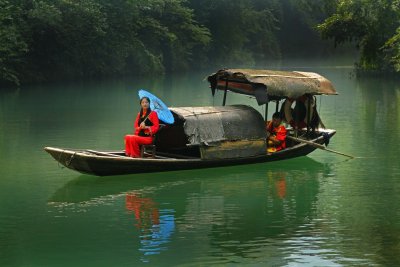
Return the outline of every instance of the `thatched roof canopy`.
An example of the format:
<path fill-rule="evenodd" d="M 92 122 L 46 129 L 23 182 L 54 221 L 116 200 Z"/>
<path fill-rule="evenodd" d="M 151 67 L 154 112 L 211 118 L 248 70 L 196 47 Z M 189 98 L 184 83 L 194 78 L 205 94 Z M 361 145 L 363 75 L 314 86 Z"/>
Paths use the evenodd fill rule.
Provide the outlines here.
<path fill-rule="evenodd" d="M 256 96 L 260 95 L 260 91 L 266 92 L 269 100 L 287 98 L 296 98 L 305 94 L 316 95 L 336 95 L 337 93 L 331 82 L 319 74 L 310 72 L 288 71 L 260 70 L 252 69 L 223 69 L 207 77 L 214 95 L 215 89 L 222 90 L 226 88 L 230 91 L 243 94 Z"/>

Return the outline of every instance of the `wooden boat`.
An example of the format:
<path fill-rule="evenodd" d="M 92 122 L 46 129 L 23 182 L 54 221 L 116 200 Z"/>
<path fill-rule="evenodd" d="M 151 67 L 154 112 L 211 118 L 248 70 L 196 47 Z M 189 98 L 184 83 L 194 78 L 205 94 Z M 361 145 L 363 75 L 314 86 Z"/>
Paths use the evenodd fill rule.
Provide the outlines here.
<path fill-rule="evenodd" d="M 303 74 L 288 72 L 271 72 L 251 70 L 221 70 L 208 77 L 213 94 L 218 90 L 225 90 L 223 106 L 209 107 L 178 107 L 170 108 L 175 120 L 173 124 L 162 127 L 157 134 L 155 143 L 157 150 L 155 157 L 132 158 L 126 157 L 124 151 L 95 151 L 88 149 L 69 149 L 49 147 L 44 148 L 53 158 L 66 167 L 79 172 L 101 176 L 167 171 L 225 166 L 243 164 L 260 163 L 293 158 L 306 155 L 325 143 L 335 134 L 336 130 L 320 128 L 311 122 L 316 120 L 310 117 L 317 117 L 317 124 L 321 122 L 315 108 L 315 113 L 308 112 L 306 118 L 300 119 L 307 122 L 307 127 L 302 128 L 294 127 L 289 129 L 288 134 L 306 139 L 308 143 L 304 143 L 299 139 L 287 139 L 287 148 L 274 153 L 267 153 L 265 121 L 262 115 L 252 107 L 244 105 L 231 105 L 225 106 L 226 93 L 231 90 L 239 94 L 244 87 L 247 95 L 254 95 L 259 104 L 267 104 L 271 101 L 276 101 L 278 111 L 279 101 L 289 98 L 296 99 L 300 96 L 310 97 L 321 94 L 337 94 L 328 80 L 316 74 Z"/>

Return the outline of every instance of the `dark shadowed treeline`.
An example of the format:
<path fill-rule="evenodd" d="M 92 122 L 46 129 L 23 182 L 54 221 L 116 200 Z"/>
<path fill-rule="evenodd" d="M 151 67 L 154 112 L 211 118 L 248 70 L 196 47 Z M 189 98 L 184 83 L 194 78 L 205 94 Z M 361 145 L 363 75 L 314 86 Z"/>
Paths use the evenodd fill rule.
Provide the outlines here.
<path fill-rule="evenodd" d="M 280 41 L 279 45 L 283 55 L 287 57 L 299 56 L 308 56 L 312 54 L 326 55 L 334 50 L 331 42 L 321 40 L 320 33 L 316 30 L 316 26 L 324 21 L 329 15 L 333 14 L 336 6 L 335 1 L 327 0 L 281 0 L 282 10 L 284 11 L 280 20 L 280 31 L 277 33 Z"/>
<path fill-rule="evenodd" d="M 278 59 L 294 51 L 300 54 L 308 50 L 313 52 L 327 45 L 319 40 L 315 27 L 335 11 L 331 1 L 325 0 L 164 0 L 0 0 L 0 81 L 14 84 L 129 75 L 161 74 L 166 72 L 183 71 L 215 66 L 253 66 L 270 59 Z"/>
<path fill-rule="evenodd" d="M 277 38 L 277 33 L 279 30 L 279 22 L 282 12 L 279 0 L 221 0 L 217 1 L 213 0 L 192 0 L 189 5 L 194 11 L 197 21 L 209 29 L 211 36 L 211 40 L 207 56 L 207 60 L 217 64 L 219 63 L 225 65 L 241 63 L 254 64 L 256 60 L 261 61 L 270 58 L 279 58 L 281 52 L 279 48 L 279 42 Z"/>

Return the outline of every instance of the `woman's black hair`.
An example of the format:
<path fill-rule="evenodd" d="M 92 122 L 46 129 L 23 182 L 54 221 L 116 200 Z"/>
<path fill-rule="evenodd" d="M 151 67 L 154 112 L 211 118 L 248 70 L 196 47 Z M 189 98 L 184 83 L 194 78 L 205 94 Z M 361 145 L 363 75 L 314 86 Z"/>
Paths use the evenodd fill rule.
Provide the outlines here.
<path fill-rule="evenodd" d="M 146 99 L 150 104 L 150 100 L 149 98 L 145 96 L 146 97 L 142 97 L 140 100 L 140 106 L 141 104 L 143 99 Z M 151 110 L 150 105 L 149 108 L 147 110 L 146 114 L 144 116 L 146 117 L 150 114 Z M 140 117 L 143 117 L 143 110 L 141 107 L 140 112 Z"/>

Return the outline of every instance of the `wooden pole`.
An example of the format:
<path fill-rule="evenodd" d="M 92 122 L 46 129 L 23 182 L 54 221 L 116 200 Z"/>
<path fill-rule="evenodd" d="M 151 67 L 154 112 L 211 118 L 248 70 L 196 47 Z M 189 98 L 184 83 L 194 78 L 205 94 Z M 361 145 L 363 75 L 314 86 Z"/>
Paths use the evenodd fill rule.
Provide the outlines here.
<path fill-rule="evenodd" d="M 227 78 L 224 92 L 223 102 L 223 106 L 225 106 L 227 93 L 228 89 L 228 80 Z"/>
<path fill-rule="evenodd" d="M 323 150 L 334 153 L 345 156 L 351 158 L 355 158 L 355 157 L 344 153 L 329 149 L 322 145 L 314 142 L 298 138 L 291 136 L 287 135 L 286 138 L 299 142 L 304 143 L 309 145 L 320 149 Z"/>
<path fill-rule="evenodd" d="M 268 102 L 266 102 L 265 105 L 265 128 L 266 128 L 268 120 Z M 268 136 L 266 139 L 266 148 L 268 151 Z M 267 131 L 266 134 L 267 136 Z"/>
<path fill-rule="evenodd" d="M 312 97 L 311 95 L 307 95 L 308 102 L 307 111 L 308 109 L 307 116 L 307 137 L 309 134 L 310 128 L 310 124 L 311 118 L 310 119 L 311 110 L 310 112 L 311 106 L 311 101 Z"/>
<path fill-rule="evenodd" d="M 86 151 L 91 153 L 94 154 L 104 156 L 106 156 L 118 158 L 128 158 L 130 157 L 124 156 L 122 156 L 109 153 L 105 152 L 103 152 L 87 149 Z"/>

